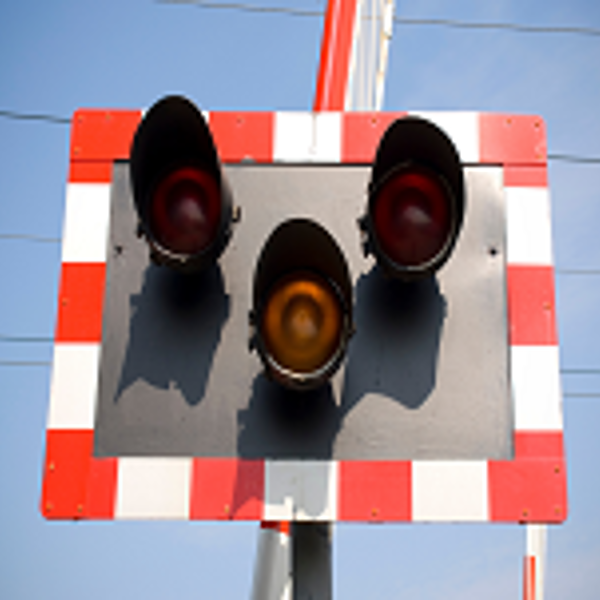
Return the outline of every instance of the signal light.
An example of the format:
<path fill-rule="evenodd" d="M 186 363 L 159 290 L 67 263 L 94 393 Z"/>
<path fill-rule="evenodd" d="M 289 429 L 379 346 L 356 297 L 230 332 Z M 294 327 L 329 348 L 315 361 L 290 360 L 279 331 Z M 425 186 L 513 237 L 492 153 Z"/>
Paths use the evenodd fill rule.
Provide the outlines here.
<path fill-rule="evenodd" d="M 169 265 L 184 271 L 197 271 L 216 260 L 225 248 L 230 237 L 234 215 L 231 196 L 222 175 L 218 155 L 207 123 L 195 105 L 183 97 L 171 96 L 162 99 L 152 106 L 136 131 L 130 154 L 130 172 L 135 205 L 139 220 L 139 230 L 150 246 L 151 256 L 157 263 Z"/>
<path fill-rule="evenodd" d="M 326 382 L 341 364 L 352 330 L 352 286 L 348 267 L 342 252 L 334 239 L 323 227 L 308 219 L 292 219 L 281 224 L 271 233 L 260 254 L 254 276 L 253 291 L 253 307 L 250 317 L 252 329 L 251 348 L 257 350 L 268 376 L 290 388 L 304 390 L 316 388 Z"/>
<path fill-rule="evenodd" d="M 359 222 L 363 235 L 363 247 L 365 255 L 372 252 L 386 273 L 394 277 L 409 280 L 430 275 L 440 268 L 450 255 L 460 232 L 464 211 L 464 185 L 462 168 L 458 154 L 452 142 L 438 127 L 426 120 L 414 117 L 396 120 L 384 134 L 377 151 L 371 175 L 367 213 Z"/>

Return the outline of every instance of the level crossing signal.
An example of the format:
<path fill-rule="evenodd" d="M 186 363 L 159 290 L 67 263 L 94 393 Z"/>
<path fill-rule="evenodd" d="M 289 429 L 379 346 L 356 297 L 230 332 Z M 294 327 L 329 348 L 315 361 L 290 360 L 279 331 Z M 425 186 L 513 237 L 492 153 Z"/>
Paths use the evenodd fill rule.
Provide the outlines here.
<path fill-rule="evenodd" d="M 549 251 L 542 127 L 539 118 L 473 114 L 205 113 L 184 96 L 168 96 L 142 111 L 78 111 L 74 120 L 43 498 L 43 513 L 50 518 L 158 518 L 304 520 L 563 520 L 566 513 L 560 401 Z M 544 399 L 530 396 L 543 382 Z"/>

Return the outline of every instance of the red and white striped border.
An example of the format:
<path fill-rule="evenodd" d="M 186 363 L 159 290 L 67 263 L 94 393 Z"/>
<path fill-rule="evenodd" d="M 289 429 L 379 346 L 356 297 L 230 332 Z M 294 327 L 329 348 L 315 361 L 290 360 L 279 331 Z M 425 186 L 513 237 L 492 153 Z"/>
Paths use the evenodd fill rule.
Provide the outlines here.
<path fill-rule="evenodd" d="M 172 457 L 129 457 L 100 459 L 93 456 L 94 419 L 101 348 L 102 317 L 113 160 L 128 158 L 132 136 L 141 118 L 141 111 L 79 110 L 73 117 L 70 170 L 67 192 L 59 298 L 41 508 L 46 518 L 127 519 L 215 519 L 359 521 L 477 521 L 560 522 L 566 518 L 566 481 L 554 285 L 544 123 L 539 117 L 473 113 L 417 113 L 442 127 L 454 141 L 464 163 L 498 165 L 503 167 L 507 209 L 507 268 L 511 379 L 514 408 L 514 460 L 464 461 L 294 461 Z M 216 113 L 206 113 L 222 159 L 227 164 L 249 159 L 259 162 L 371 163 L 379 138 L 392 121 L 407 113 Z"/>

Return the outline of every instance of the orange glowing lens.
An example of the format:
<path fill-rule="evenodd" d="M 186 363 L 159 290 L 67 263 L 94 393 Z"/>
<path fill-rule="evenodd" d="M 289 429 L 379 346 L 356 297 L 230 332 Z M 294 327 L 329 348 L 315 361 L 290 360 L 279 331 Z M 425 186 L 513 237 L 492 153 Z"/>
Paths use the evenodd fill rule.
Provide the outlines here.
<path fill-rule="evenodd" d="M 261 331 L 267 352 L 275 362 L 284 368 L 297 373 L 311 373 L 325 366 L 335 355 L 341 343 L 343 323 L 341 306 L 336 292 L 327 281 L 313 274 L 305 273 L 296 273 L 277 282 L 268 297 L 262 314 Z"/>

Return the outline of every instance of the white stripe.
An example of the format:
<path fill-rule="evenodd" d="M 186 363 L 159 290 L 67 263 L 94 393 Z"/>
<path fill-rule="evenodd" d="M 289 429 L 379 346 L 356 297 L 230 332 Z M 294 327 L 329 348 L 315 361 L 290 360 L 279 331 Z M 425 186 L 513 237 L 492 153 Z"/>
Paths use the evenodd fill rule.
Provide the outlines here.
<path fill-rule="evenodd" d="M 277 112 L 275 116 L 274 151 L 274 161 L 302 163 L 310 162 L 331 163 L 339 163 L 341 159 L 341 113 L 334 112 L 314 113 L 301 113 L 293 112 L 285 113 Z"/>
<path fill-rule="evenodd" d="M 151 458 L 130 457 L 119 459 L 115 519 L 190 519 L 190 499 L 192 464 L 192 458 Z"/>
<path fill-rule="evenodd" d="M 487 461 L 413 461 L 412 466 L 412 504 L 414 521 L 485 521 L 489 519 L 488 506 Z"/>
<path fill-rule="evenodd" d="M 505 191 L 507 222 L 507 260 L 509 264 L 552 265 L 552 239 L 550 210 L 548 189 L 544 187 L 506 187 Z"/>
<path fill-rule="evenodd" d="M 410 116 L 417 116 L 430 121 L 436 125 L 445 132 L 454 144 L 463 163 L 480 163 L 480 146 L 479 113 L 473 112 L 444 112 L 424 111 L 414 112 L 410 111 Z"/>
<path fill-rule="evenodd" d="M 515 417 L 515 430 L 520 431 L 562 430 L 563 426 L 562 417 L 562 401 L 559 371 L 559 351 L 558 346 L 513 346 L 510 351 L 511 365 L 511 376 Z"/>
<path fill-rule="evenodd" d="M 263 520 L 290 520 L 303 521 L 307 520 L 324 521 L 335 521 L 337 516 L 338 464 L 334 461 L 276 461 L 266 460 L 265 465 L 265 503 Z"/>
<path fill-rule="evenodd" d="M 65 216 L 63 236 L 62 262 L 105 262 L 107 254 L 107 244 L 110 214 L 110 184 L 71 183 L 67 185 Z"/>
<path fill-rule="evenodd" d="M 50 402 L 48 422 L 48 429 L 94 429 L 94 423 L 99 365 L 100 349 L 99 344 L 85 344 L 59 343 L 54 346 L 53 366 L 50 393 Z"/>

